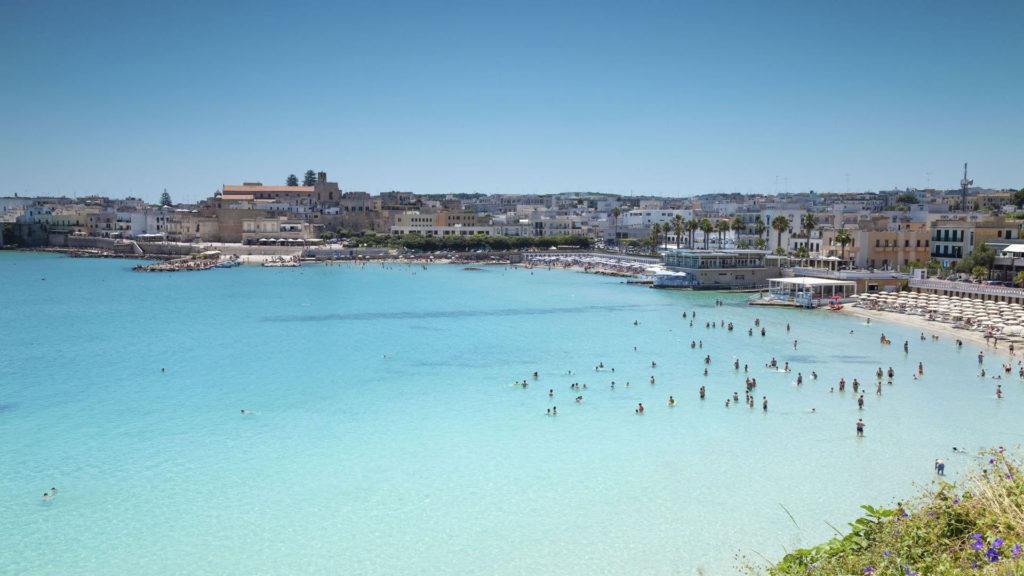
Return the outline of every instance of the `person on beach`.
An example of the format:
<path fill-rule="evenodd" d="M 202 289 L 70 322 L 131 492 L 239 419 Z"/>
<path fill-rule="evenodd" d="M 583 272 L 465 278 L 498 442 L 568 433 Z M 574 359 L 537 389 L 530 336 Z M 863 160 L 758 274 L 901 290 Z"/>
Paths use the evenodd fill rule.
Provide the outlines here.
<path fill-rule="evenodd" d="M 699 396 L 701 400 L 704 400 L 706 391 L 705 386 L 701 386 L 699 392 Z"/>
<path fill-rule="evenodd" d="M 935 464 L 935 469 L 938 475 L 944 475 L 944 471 L 945 465 L 942 459 L 936 459 Z"/>
<path fill-rule="evenodd" d="M 798 386 L 802 385 L 803 380 L 802 377 L 802 373 L 800 373 L 798 372 L 796 383 Z"/>
<path fill-rule="evenodd" d="M 768 402 L 766 398 L 766 396 L 764 396 L 763 399 L 763 411 L 766 412 L 768 408 Z"/>
<path fill-rule="evenodd" d="M 858 406 L 860 410 L 863 410 L 864 404 L 864 396 L 865 395 L 861 394 L 858 399 Z"/>
<path fill-rule="evenodd" d="M 997 398 L 1002 399 L 1003 397 L 1001 386 L 1001 384 L 999 385 L 997 385 L 997 389 L 996 394 L 997 392 Z"/>
<path fill-rule="evenodd" d="M 863 437 L 864 435 L 864 428 L 865 424 L 863 423 L 862 419 L 858 419 L 856 426 L 857 434 L 858 437 Z"/>
<path fill-rule="evenodd" d="M 919 375 L 923 375 L 923 363 L 919 361 L 918 372 Z"/>
<path fill-rule="evenodd" d="M 984 353 L 983 351 L 979 351 L 978 357 L 978 364 L 982 364 L 984 360 Z"/>
<path fill-rule="evenodd" d="M 909 352 L 909 346 L 908 341 L 905 341 L 904 344 L 903 349 L 904 347 L 904 352 L 907 353 Z"/>

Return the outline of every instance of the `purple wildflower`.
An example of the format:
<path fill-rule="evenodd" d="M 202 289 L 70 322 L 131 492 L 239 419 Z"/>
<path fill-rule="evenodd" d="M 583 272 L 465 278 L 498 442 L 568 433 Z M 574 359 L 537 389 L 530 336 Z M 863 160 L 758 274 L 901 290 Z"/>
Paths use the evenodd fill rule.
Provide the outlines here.
<path fill-rule="evenodd" d="M 871 574 L 876 572 L 876 570 L 871 566 L 873 565 L 868 565 L 864 570 L 865 575 L 866 574 Z"/>
<path fill-rule="evenodd" d="M 958 498 L 953 501 L 954 505 L 958 504 L 962 501 L 960 500 L 962 499 Z"/>
<path fill-rule="evenodd" d="M 1015 560 L 1020 556 L 1022 551 L 1020 542 L 1019 544 L 1018 542 L 1012 550 L 1012 555 Z"/>
<path fill-rule="evenodd" d="M 984 548 L 983 542 L 979 539 L 974 541 L 974 542 L 971 546 L 972 549 L 976 550 L 980 550 Z"/>
<path fill-rule="evenodd" d="M 997 538 L 992 544 L 993 548 L 998 548 L 1002 546 L 1004 543 L 1004 539 L 1002 538 Z"/>
<path fill-rule="evenodd" d="M 985 553 L 987 557 L 990 562 L 995 562 L 999 560 L 998 551 L 994 548 L 990 547 Z"/>

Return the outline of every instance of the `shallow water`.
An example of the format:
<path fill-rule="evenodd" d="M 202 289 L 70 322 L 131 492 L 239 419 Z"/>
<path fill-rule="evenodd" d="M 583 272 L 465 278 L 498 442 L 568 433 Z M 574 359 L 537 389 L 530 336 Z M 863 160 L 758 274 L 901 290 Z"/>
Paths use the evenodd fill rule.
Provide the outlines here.
<path fill-rule="evenodd" d="M 749 308 L 743 295 L 661 291 L 623 284 L 617 279 L 563 271 L 357 265 L 267 269 L 252 267 L 179 274 L 133 274 L 131 261 L 70 259 L 50 255 L 0 252 L 0 519 L 0 573 L 65 574 L 158 573 L 227 574 L 659 574 L 730 573 L 739 550 L 778 559 L 786 550 L 816 544 L 859 514 L 859 504 L 883 504 L 915 494 L 913 484 L 934 480 L 933 460 L 944 458 L 949 479 L 969 466 L 970 457 L 951 453 L 951 446 L 982 447 L 1019 444 L 1024 433 L 1024 388 L 1015 376 L 1001 380 L 1007 399 L 995 400 L 995 380 L 978 378 L 977 348 L 956 349 L 949 340 L 921 341 L 911 329 L 819 311 Z M 725 397 L 743 389 L 743 363 L 757 379 L 756 407 L 724 406 Z M 896 382 L 875 396 L 876 367 L 896 369 Z M 858 412 L 852 378 L 865 384 L 865 410 Z M 794 368 L 790 374 L 765 368 L 771 357 Z M 735 330 L 704 327 L 711 319 L 735 322 Z M 849 382 L 845 394 L 827 392 L 842 376 Z M 747 336 L 757 316 L 768 335 Z M 39 498 L 51 485 L 61 490 L 51 503 Z M 864 439 L 854 437 L 858 416 L 868 425 Z M 984 361 L 991 374 L 1001 361 L 994 355 Z M 911 379 L 919 360 L 926 370 L 919 380 Z M 697 311 L 693 328 L 680 315 Z M 883 330 L 894 344 L 878 343 Z"/>

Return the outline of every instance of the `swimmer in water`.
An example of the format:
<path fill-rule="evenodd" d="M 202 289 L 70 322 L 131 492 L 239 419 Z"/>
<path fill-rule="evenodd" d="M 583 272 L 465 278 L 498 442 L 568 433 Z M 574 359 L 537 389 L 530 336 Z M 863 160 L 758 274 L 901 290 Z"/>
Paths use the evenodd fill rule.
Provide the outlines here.
<path fill-rule="evenodd" d="M 676 402 L 673 397 L 673 396 L 670 395 L 668 403 L 669 406 L 673 406 L 677 403 Z"/>
<path fill-rule="evenodd" d="M 997 398 L 1001 399 L 1003 396 L 1002 392 L 1001 385 L 997 385 Z"/>
<path fill-rule="evenodd" d="M 43 496 L 43 500 L 46 501 L 50 501 L 51 499 L 49 492 L 44 492 Z"/>
<path fill-rule="evenodd" d="M 643 403 L 638 403 L 638 408 L 634 411 L 638 414 L 643 414 L 644 412 L 644 408 L 642 404 Z"/>
<path fill-rule="evenodd" d="M 865 425 L 862 420 L 863 419 L 858 419 L 856 426 L 857 434 L 858 437 L 863 437 L 864 435 L 864 429 Z"/>

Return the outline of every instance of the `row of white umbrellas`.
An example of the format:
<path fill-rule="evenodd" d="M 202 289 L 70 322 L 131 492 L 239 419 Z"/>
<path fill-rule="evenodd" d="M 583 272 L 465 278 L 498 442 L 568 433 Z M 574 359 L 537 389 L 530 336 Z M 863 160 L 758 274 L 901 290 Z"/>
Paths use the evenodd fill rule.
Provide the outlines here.
<path fill-rule="evenodd" d="M 1019 333 L 1024 330 L 1024 305 L 1000 301 L 1000 302 L 924 293 L 901 292 L 895 293 L 861 294 L 857 297 L 866 301 L 902 307 L 910 311 L 929 313 L 946 321 L 961 319 L 969 320 L 976 325 L 1002 329 L 1011 333 Z"/>

